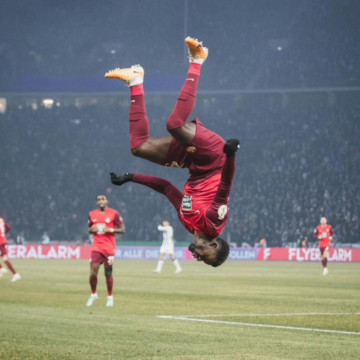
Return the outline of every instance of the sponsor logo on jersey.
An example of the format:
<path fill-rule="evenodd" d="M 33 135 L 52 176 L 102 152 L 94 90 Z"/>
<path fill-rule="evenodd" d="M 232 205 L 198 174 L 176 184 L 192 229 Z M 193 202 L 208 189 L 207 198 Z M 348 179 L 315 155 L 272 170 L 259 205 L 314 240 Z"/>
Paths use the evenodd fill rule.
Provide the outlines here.
<path fill-rule="evenodd" d="M 185 210 L 191 210 L 192 208 L 192 197 L 190 196 L 184 195 L 184 196 L 182 200 L 182 208 Z"/>
<path fill-rule="evenodd" d="M 218 209 L 218 215 L 219 215 L 218 219 L 223 220 L 228 210 L 228 209 L 227 205 L 221 205 Z"/>
<path fill-rule="evenodd" d="M 100 223 L 98 224 L 96 224 L 97 230 L 97 234 L 103 234 L 105 233 L 104 230 L 106 226 L 104 225 L 106 224 Z"/>

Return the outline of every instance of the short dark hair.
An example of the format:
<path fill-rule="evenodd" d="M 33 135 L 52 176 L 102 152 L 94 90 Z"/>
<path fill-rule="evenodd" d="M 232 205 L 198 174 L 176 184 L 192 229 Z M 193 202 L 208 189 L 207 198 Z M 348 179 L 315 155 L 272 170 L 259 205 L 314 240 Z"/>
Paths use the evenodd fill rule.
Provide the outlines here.
<path fill-rule="evenodd" d="M 218 250 L 216 255 L 216 259 L 214 263 L 210 265 L 213 267 L 217 267 L 224 263 L 225 261 L 228 257 L 230 248 L 229 249 L 229 244 L 223 239 L 219 237 L 216 240 L 220 246 L 219 245 Z"/>

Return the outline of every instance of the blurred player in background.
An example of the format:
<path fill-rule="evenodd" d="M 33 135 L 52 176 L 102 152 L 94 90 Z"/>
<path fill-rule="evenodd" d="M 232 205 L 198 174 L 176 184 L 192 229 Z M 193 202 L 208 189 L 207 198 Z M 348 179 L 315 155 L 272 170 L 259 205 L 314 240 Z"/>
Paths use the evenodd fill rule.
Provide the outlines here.
<path fill-rule="evenodd" d="M 179 273 L 183 270 L 182 269 L 177 259 L 174 258 L 174 247 L 173 232 L 173 228 L 168 221 L 163 221 L 163 224 L 158 226 L 158 230 L 162 232 L 163 234 L 163 241 L 162 245 L 160 249 L 160 256 L 157 267 L 153 272 L 156 273 L 161 273 L 162 268 L 164 263 L 164 258 L 166 254 L 168 254 L 176 269 L 175 274 Z"/>
<path fill-rule="evenodd" d="M 231 139 L 226 142 L 217 134 L 205 128 L 203 124 L 196 118 L 190 122 L 186 121 L 194 108 L 197 88 L 202 64 L 208 58 L 208 50 L 196 39 L 188 37 L 185 41 L 189 55 L 189 66 L 187 74 L 174 108 L 167 121 L 166 126 L 171 136 L 160 138 L 151 138 L 149 134 L 149 123 L 146 113 L 143 84 L 144 70 L 141 66 L 135 65 L 127 69 L 116 69 L 105 74 L 105 77 L 124 81 L 130 88 L 131 99 L 129 116 L 130 130 L 130 144 L 131 150 L 134 155 L 160 165 L 182 168 L 189 168 L 190 176 L 184 187 L 184 194 L 168 181 L 160 178 L 141 174 L 126 174 L 119 176 L 111 173 L 111 183 L 120 186 L 129 181 L 146 186 L 166 196 L 177 211 L 179 219 L 183 225 L 194 237 L 189 249 L 196 259 L 214 267 L 221 265 L 227 259 L 229 252 L 229 245 L 220 236 L 228 218 L 228 205 L 233 176 L 235 171 L 235 154 L 240 146 L 238 139 Z"/>
<path fill-rule="evenodd" d="M 115 234 L 125 234 L 125 227 L 122 219 L 118 211 L 112 209 L 107 206 L 108 202 L 105 195 L 97 195 L 97 201 L 98 209 L 94 210 L 89 213 L 89 233 L 93 235 L 93 239 L 90 262 L 90 276 L 89 280 L 91 289 L 91 294 L 85 306 L 91 306 L 95 300 L 98 300 L 98 295 L 96 290 L 97 284 L 97 276 L 101 264 L 104 264 L 104 270 L 108 294 L 106 305 L 108 307 L 112 307 L 114 302 L 112 290 L 113 288 L 113 276 L 112 276 L 114 257 L 116 249 Z"/>
<path fill-rule="evenodd" d="M 13 273 L 13 278 L 12 276 L 11 282 L 14 282 L 21 279 L 21 275 L 17 273 L 12 264 L 8 259 L 6 245 L 7 244 L 6 235 L 10 230 L 11 229 L 10 224 L 6 223 L 4 219 L 0 217 L 0 257 L 6 265 L 11 272 Z M 7 272 L 7 270 L 0 265 L 0 278 L 4 276 Z"/>
<path fill-rule="evenodd" d="M 315 228 L 313 236 L 319 240 L 319 247 L 321 255 L 321 259 L 323 267 L 323 271 L 322 275 L 324 275 L 324 276 L 328 274 L 327 264 L 328 260 L 328 256 L 329 250 L 334 233 L 331 225 L 327 224 L 327 221 L 326 217 L 321 217 L 320 221 L 320 225 L 319 225 Z"/>
<path fill-rule="evenodd" d="M 302 247 L 304 248 L 308 248 L 309 246 L 308 241 L 308 237 L 305 236 L 303 240 L 302 241 Z"/>

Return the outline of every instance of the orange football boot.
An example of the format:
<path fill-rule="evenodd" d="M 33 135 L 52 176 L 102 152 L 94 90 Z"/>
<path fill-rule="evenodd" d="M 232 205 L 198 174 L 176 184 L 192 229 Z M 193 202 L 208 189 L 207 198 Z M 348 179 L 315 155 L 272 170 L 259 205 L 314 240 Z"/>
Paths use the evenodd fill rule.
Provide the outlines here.
<path fill-rule="evenodd" d="M 116 79 L 124 81 L 127 86 L 131 86 L 136 85 L 143 83 L 144 75 L 144 69 L 139 65 L 134 65 L 129 68 L 117 68 L 113 70 L 111 70 L 105 74 L 105 77 L 109 79 Z"/>
<path fill-rule="evenodd" d="M 201 64 L 207 59 L 208 55 L 208 48 L 204 47 L 203 46 L 202 42 L 190 37 L 185 38 L 185 42 L 188 48 L 189 58 L 190 62 L 200 63 Z"/>

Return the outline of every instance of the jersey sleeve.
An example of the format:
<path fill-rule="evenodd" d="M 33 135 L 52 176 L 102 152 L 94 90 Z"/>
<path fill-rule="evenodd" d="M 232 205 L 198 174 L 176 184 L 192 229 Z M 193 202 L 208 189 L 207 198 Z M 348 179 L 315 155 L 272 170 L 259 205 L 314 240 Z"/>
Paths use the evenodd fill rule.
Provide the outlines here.
<path fill-rule="evenodd" d="M 227 157 L 221 174 L 221 179 L 214 199 L 209 207 L 206 212 L 206 216 L 210 221 L 215 222 L 222 221 L 228 211 L 228 201 L 231 189 L 232 183 L 233 178 L 235 170 L 235 156 L 232 156 L 228 158 Z"/>
<path fill-rule="evenodd" d="M 334 235 L 334 232 L 332 226 L 330 226 L 330 231 L 329 232 L 331 237 L 335 236 Z"/>
<path fill-rule="evenodd" d="M 313 235 L 314 238 L 318 238 L 319 232 L 318 234 L 318 230 L 319 229 L 315 228 Z"/>
<path fill-rule="evenodd" d="M 124 223 L 122 218 L 119 212 L 116 211 L 114 215 L 114 225 L 117 229 L 118 228 L 122 227 Z"/>
<path fill-rule="evenodd" d="M 158 227 L 159 232 L 160 231 L 165 231 L 166 229 L 164 226 L 160 225 Z"/>
<path fill-rule="evenodd" d="M 88 219 L 88 227 L 90 228 L 93 224 L 90 214 L 89 212 Z"/>
<path fill-rule="evenodd" d="M 4 220 L 5 230 L 5 234 L 6 234 L 11 230 L 11 226 L 6 222 Z"/>

